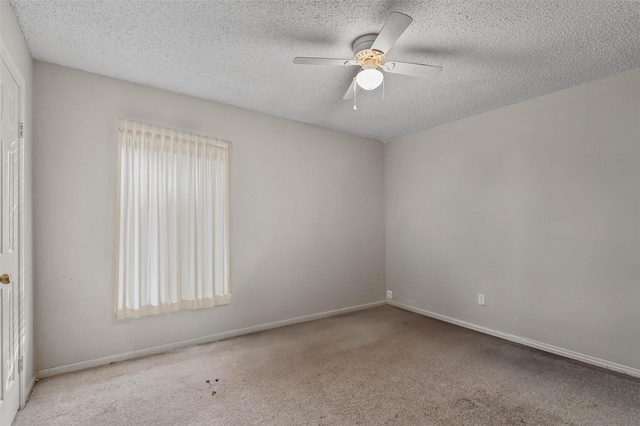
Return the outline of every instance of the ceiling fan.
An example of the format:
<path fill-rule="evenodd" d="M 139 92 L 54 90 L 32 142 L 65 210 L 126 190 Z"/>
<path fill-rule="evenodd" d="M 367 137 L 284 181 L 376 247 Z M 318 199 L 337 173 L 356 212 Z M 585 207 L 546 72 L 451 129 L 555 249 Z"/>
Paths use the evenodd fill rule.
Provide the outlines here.
<path fill-rule="evenodd" d="M 408 75 L 419 77 L 429 77 L 434 78 L 438 76 L 443 68 L 439 66 L 394 61 L 385 63 L 385 56 L 397 40 L 414 20 L 409 15 L 393 11 L 378 34 L 368 34 L 357 37 L 352 46 L 354 54 L 354 59 L 342 59 L 307 57 L 297 57 L 293 59 L 294 64 L 353 66 L 361 66 L 360 70 L 353 80 L 343 99 L 347 100 L 353 97 L 357 89 L 372 90 L 380 86 L 384 79 L 384 72 Z"/>

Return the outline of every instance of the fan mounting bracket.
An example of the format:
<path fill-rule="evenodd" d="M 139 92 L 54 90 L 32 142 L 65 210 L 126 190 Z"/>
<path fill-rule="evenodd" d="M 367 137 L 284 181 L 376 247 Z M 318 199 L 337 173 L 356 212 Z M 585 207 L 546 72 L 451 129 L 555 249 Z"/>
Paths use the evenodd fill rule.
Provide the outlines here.
<path fill-rule="evenodd" d="M 370 49 L 379 34 L 365 34 L 355 39 L 352 45 L 352 48 L 354 55 L 363 50 Z"/>

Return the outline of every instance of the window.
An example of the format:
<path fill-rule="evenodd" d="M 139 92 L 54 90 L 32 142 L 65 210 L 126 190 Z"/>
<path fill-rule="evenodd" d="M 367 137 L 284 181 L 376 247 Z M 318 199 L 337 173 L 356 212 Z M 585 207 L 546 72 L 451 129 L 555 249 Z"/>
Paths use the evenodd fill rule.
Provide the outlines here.
<path fill-rule="evenodd" d="M 122 319 L 177 311 L 183 309 L 197 309 L 230 303 L 228 205 L 229 143 L 212 138 L 153 125 L 120 119 L 118 129 L 119 160 L 118 233 L 118 287 L 116 317 Z"/>

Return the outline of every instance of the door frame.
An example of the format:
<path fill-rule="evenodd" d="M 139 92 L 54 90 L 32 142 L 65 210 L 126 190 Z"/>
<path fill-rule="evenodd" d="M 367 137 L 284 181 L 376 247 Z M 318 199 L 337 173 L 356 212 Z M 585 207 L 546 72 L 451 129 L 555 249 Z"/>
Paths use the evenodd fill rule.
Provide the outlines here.
<path fill-rule="evenodd" d="M 27 385 L 26 380 L 26 374 L 25 366 L 27 357 L 25 351 L 25 343 L 27 330 L 25 326 L 26 315 L 33 315 L 26 312 L 24 299 L 26 294 L 25 279 L 25 267 L 24 263 L 25 251 L 25 240 L 24 236 L 25 220 L 24 204 L 25 194 L 25 160 L 24 152 L 25 138 L 23 133 L 19 140 L 19 165 L 20 169 L 19 176 L 19 216 L 18 221 L 19 233 L 19 243 L 18 262 L 19 272 L 18 299 L 18 314 L 19 330 L 18 355 L 22 360 L 22 369 L 18 368 L 19 382 L 19 408 L 23 409 L 31 389 L 35 382 Z M 0 58 L 5 64 L 19 86 L 19 94 L 18 123 L 24 123 L 25 114 L 26 94 L 25 81 L 14 61 L 3 39 L 0 42 Z"/>

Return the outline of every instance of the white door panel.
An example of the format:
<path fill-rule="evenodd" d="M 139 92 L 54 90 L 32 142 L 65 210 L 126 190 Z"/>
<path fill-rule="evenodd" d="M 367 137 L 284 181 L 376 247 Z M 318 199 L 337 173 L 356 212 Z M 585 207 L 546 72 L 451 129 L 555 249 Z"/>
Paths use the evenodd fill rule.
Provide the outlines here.
<path fill-rule="evenodd" d="M 19 373 L 18 369 L 20 328 L 19 319 L 19 275 L 20 187 L 20 161 L 19 114 L 20 88 L 3 60 L 1 64 L 0 99 L 0 152 L 1 156 L 0 169 L 0 360 L 0 426 L 10 425 L 19 405 Z"/>

